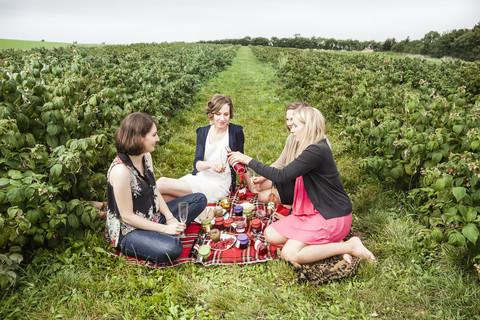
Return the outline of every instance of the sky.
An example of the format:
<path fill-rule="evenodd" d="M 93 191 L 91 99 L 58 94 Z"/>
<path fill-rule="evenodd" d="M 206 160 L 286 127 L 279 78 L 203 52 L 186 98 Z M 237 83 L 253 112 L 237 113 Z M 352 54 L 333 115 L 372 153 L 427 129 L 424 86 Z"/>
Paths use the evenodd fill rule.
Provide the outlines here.
<path fill-rule="evenodd" d="M 195 42 L 203 40 L 236 39 L 246 37 L 291 38 L 299 34 L 304 37 L 333 38 L 339 40 L 384 41 L 388 38 L 418 40 L 431 31 L 442 33 L 457 29 L 472 29 L 480 20 L 480 0 L 288 0 L 241 0 L 235 1 L 221 0 L 10 0 L 0 0 L 0 38 L 9 39 L 64 42 L 120 44 L 174 42 Z"/>

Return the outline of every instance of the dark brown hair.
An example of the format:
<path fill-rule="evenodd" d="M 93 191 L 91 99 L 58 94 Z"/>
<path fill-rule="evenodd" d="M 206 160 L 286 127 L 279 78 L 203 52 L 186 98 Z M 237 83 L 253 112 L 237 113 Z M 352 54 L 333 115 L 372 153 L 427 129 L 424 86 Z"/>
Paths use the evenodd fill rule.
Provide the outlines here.
<path fill-rule="evenodd" d="M 146 136 L 156 122 L 152 117 L 144 113 L 136 112 L 127 116 L 122 122 L 115 134 L 115 145 L 118 152 L 130 155 L 137 156 L 144 152 L 144 146 L 141 139 Z"/>
<path fill-rule="evenodd" d="M 232 119 L 234 115 L 234 110 L 233 103 L 229 97 L 225 95 L 217 94 L 215 94 L 209 101 L 206 108 L 206 112 L 207 116 L 209 119 L 213 118 L 214 114 L 220 110 L 225 104 L 228 104 L 230 108 L 229 112 L 230 114 L 230 119 Z"/>

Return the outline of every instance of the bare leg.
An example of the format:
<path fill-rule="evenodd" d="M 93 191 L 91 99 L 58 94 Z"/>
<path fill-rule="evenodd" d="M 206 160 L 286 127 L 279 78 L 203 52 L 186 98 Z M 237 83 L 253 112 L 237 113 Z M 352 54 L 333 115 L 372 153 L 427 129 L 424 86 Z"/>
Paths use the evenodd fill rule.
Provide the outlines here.
<path fill-rule="evenodd" d="M 191 188 L 188 182 L 180 179 L 175 179 L 171 178 L 161 177 L 156 181 L 156 187 L 159 193 L 164 197 L 165 201 L 169 201 L 176 198 L 186 195 L 191 194 L 192 192 Z"/>
<path fill-rule="evenodd" d="M 282 258 L 286 260 L 301 264 L 303 264 L 325 259 L 326 258 L 337 255 L 351 254 L 353 256 L 366 259 L 372 262 L 376 261 L 373 255 L 362 243 L 358 237 L 353 237 L 345 242 L 330 243 L 322 245 L 308 245 L 297 240 L 288 239 L 282 250 Z"/>
<path fill-rule="evenodd" d="M 289 239 L 283 236 L 279 233 L 273 228 L 273 227 L 269 226 L 264 230 L 264 235 L 267 242 L 275 246 L 282 247 L 285 245 L 285 244 Z"/>

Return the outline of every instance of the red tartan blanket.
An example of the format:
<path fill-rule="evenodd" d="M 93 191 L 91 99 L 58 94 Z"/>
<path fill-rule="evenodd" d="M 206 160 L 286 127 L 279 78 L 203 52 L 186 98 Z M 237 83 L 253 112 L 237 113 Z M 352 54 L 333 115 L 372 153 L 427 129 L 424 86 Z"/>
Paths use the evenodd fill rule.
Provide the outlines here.
<path fill-rule="evenodd" d="M 201 225 L 193 221 L 186 230 L 186 237 L 180 239 L 183 245 L 183 251 L 179 258 L 171 263 L 166 263 L 151 261 L 147 261 L 127 256 L 118 251 L 115 253 L 110 253 L 110 255 L 124 258 L 129 262 L 140 265 L 160 269 L 176 266 L 185 263 L 197 263 L 205 266 L 218 265 L 247 264 L 265 262 L 272 260 L 277 259 L 276 247 L 269 245 L 267 254 L 261 255 L 254 249 L 252 240 L 246 249 L 239 249 L 234 245 L 229 249 L 222 251 L 212 250 L 208 261 L 198 261 L 197 257 L 193 258 L 188 257 L 191 248 L 201 229 Z M 229 197 L 231 207 L 247 201 L 254 205 L 254 213 L 265 211 L 264 205 L 258 202 L 256 196 L 250 197 L 244 201 L 239 200 L 237 192 Z M 265 226 L 271 221 L 270 217 L 267 215 L 263 218 Z M 209 204 L 208 207 L 213 207 L 217 204 Z M 237 235 L 234 231 L 232 235 Z M 263 234 L 259 237 L 263 238 Z"/>

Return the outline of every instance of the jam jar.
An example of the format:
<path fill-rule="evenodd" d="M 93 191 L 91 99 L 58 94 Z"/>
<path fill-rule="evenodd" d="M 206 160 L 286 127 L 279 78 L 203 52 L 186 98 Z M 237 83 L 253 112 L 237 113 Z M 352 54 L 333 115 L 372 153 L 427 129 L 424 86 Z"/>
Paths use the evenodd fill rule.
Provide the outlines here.
<path fill-rule="evenodd" d="M 262 223 L 260 219 L 257 218 L 252 220 L 250 226 L 251 224 L 251 230 L 250 228 L 251 233 L 257 235 L 262 233 Z"/>
<path fill-rule="evenodd" d="M 211 251 L 211 247 L 207 245 L 203 245 L 199 247 L 198 252 L 198 261 L 205 262 L 206 262 L 209 260 Z"/>
<path fill-rule="evenodd" d="M 233 232 L 232 226 L 233 220 L 234 219 L 231 218 L 224 220 L 224 231 L 229 232 Z"/>
<path fill-rule="evenodd" d="M 209 219 L 205 219 L 201 221 L 202 228 L 205 233 L 206 233 L 210 232 L 211 228 L 211 220 Z"/>
<path fill-rule="evenodd" d="M 215 218 L 215 223 L 213 227 L 213 229 L 217 229 L 221 231 L 224 230 L 224 218 L 222 217 L 219 217 Z"/>
<path fill-rule="evenodd" d="M 247 248 L 249 244 L 249 239 L 247 235 L 243 233 L 237 236 L 236 247 L 243 250 Z"/>
<path fill-rule="evenodd" d="M 243 216 L 243 206 L 239 205 L 237 206 L 235 206 L 234 209 L 234 215 L 237 216 Z"/>

